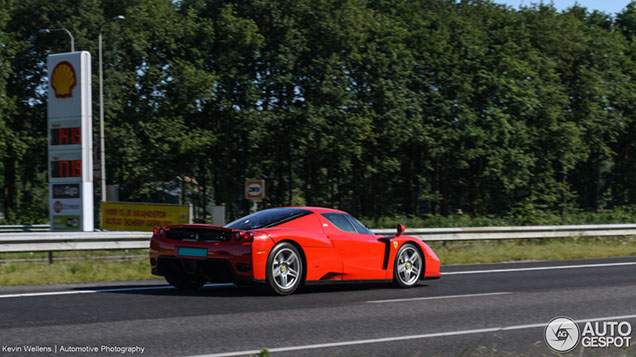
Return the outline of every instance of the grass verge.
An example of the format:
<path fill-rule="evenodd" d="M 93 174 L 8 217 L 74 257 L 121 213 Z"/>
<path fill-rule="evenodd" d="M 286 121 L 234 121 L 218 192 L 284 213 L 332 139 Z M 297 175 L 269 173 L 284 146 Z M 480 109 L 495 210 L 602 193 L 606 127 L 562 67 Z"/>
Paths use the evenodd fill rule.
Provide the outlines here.
<path fill-rule="evenodd" d="M 48 253 L 7 253 L 0 255 L 0 286 L 11 285 L 40 284 L 52 284 L 78 282 L 111 281 L 126 280 L 151 279 L 156 277 L 151 274 L 147 256 L 138 256 L 148 252 L 143 250 L 134 250 L 132 251 L 100 251 L 78 252 L 58 252 L 54 253 L 54 264 L 49 264 L 45 261 L 10 261 L 10 259 L 34 259 L 48 257 Z M 117 255 L 121 256 L 122 260 L 105 260 L 100 258 Z M 71 260 L 55 260 L 63 258 Z"/>
<path fill-rule="evenodd" d="M 0 255 L 0 286 L 8 285 L 41 284 L 148 279 L 157 278 L 150 274 L 148 259 L 139 254 L 145 254 L 144 250 L 124 251 L 65 252 L 55 253 L 55 258 L 73 258 L 69 260 L 59 260 L 50 265 L 44 261 L 38 262 L 9 261 L 8 259 L 41 258 L 47 257 L 47 253 L 8 253 Z M 443 264 L 461 264 L 537 260 L 549 260 L 630 256 L 636 256 L 636 237 L 614 237 L 592 238 L 580 238 L 528 239 L 493 241 L 471 241 L 446 243 L 436 242 L 429 243 Z M 104 260 L 98 258 L 109 255 L 121 255 L 126 260 L 118 261 Z"/>

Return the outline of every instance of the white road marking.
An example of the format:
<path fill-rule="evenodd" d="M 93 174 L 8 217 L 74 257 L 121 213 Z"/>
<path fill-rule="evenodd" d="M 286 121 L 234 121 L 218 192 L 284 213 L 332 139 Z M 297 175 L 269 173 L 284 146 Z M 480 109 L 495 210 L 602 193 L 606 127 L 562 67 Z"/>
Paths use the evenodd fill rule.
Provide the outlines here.
<path fill-rule="evenodd" d="M 402 336 L 372 339 L 357 340 L 328 343 L 307 345 L 272 348 L 268 348 L 269 353 L 285 352 L 336 347 L 376 343 L 391 342 L 419 339 L 454 336 L 483 333 L 517 330 L 533 328 L 544 328 L 548 321 L 540 323 L 487 328 L 446 332 L 423 334 L 418 335 Z M 261 350 L 248 350 L 244 351 L 225 352 L 205 355 L 191 356 L 192 357 L 227 357 L 260 354 Z M 632 319 L 636 319 L 636 314 L 632 315 L 628 315 L 603 317 L 576 320 L 577 323 L 593 322 L 598 321 L 610 321 Z"/>
<path fill-rule="evenodd" d="M 426 297 L 420 297 L 412 298 L 396 299 L 378 300 L 368 301 L 365 303 L 380 303 L 401 302 L 415 301 L 426 300 L 446 299 L 457 298 L 462 298 L 475 297 L 486 296 L 501 295 L 512 294 L 512 292 L 494 292 L 492 293 L 469 294 L 459 295 L 438 296 Z"/>
<path fill-rule="evenodd" d="M 623 266 L 636 265 L 636 262 L 623 262 L 621 263 L 590 264 L 578 265 L 555 266 L 535 267 L 521 268 L 499 269 L 484 270 L 464 271 L 446 272 L 442 272 L 442 276 L 453 275 L 473 274 L 494 273 L 514 272 L 527 271 L 551 270 L 564 269 L 591 268 L 609 267 L 618 266 Z"/>
<path fill-rule="evenodd" d="M 27 297 L 50 296 L 63 295 L 86 294 L 100 293 L 115 292 L 138 291 L 149 290 L 153 290 L 174 289 L 174 287 L 168 285 L 166 286 L 136 287 L 124 288 L 97 289 L 89 290 L 58 291 L 46 292 L 26 293 L 10 294 L 0 295 L 0 298 L 12 298 Z M 235 284 L 227 283 L 222 284 L 207 284 L 203 287 L 215 287 L 232 286 Z"/>

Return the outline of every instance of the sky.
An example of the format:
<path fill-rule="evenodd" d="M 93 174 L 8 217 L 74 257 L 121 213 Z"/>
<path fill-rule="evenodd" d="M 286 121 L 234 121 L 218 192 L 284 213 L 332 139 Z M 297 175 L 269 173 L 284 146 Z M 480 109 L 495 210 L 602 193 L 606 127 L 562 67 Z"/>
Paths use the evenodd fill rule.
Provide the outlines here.
<path fill-rule="evenodd" d="M 572 6 L 576 3 L 586 8 L 590 11 L 594 10 L 598 10 L 612 15 L 623 10 L 630 1 L 631 0 L 552 0 L 554 6 L 560 11 Z M 539 0 L 494 0 L 494 2 L 509 5 L 517 9 L 521 5 L 529 5 L 540 2 Z M 543 3 L 550 3 L 550 0 L 544 0 Z"/>

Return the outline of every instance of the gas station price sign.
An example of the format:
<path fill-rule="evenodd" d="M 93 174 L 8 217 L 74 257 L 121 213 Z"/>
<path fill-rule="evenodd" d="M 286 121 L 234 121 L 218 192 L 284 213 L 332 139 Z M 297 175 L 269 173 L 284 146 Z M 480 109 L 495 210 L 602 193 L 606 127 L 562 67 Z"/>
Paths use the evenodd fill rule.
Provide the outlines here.
<path fill-rule="evenodd" d="M 91 77 L 91 57 L 88 51 L 54 54 L 47 57 L 48 77 L 49 77 L 47 134 L 48 138 L 49 188 L 49 206 L 51 231 L 93 231 L 94 227 L 93 211 L 92 138 Z"/>
<path fill-rule="evenodd" d="M 51 161 L 51 178 L 66 178 L 70 177 L 77 178 L 82 178 L 81 160 L 65 160 L 61 161 Z"/>
<path fill-rule="evenodd" d="M 72 128 L 54 128 L 50 130 L 50 142 L 51 146 L 64 145 L 81 145 L 81 128 L 77 127 Z"/>

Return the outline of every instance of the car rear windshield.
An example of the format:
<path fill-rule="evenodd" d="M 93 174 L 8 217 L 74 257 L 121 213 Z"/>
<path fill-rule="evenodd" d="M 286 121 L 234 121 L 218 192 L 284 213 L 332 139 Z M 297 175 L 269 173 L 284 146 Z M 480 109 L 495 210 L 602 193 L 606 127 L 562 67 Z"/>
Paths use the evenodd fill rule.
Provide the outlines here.
<path fill-rule="evenodd" d="M 239 230 L 247 230 L 273 227 L 312 213 L 311 211 L 295 208 L 273 208 L 257 212 L 241 218 L 224 226 L 224 227 Z"/>

